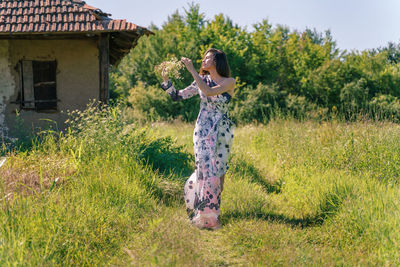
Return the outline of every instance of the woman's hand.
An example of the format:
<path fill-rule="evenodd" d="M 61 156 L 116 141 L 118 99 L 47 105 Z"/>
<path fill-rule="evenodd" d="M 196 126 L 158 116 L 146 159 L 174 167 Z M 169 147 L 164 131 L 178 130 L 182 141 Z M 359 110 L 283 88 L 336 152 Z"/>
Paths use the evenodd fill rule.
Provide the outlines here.
<path fill-rule="evenodd" d="M 189 58 L 183 57 L 181 59 L 182 64 L 183 62 L 185 66 L 190 73 L 196 72 L 196 70 L 193 65 L 192 61 Z"/>

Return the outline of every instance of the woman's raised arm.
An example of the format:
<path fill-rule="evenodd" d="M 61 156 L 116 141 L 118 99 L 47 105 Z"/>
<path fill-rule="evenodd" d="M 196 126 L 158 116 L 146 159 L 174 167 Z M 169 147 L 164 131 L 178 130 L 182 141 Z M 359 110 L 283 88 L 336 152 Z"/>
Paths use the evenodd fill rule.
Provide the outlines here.
<path fill-rule="evenodd" d="M 235 86 L 236 82 L 234 78 L 228 78 L 224 79 L 221 83 L 213 87 L 208 86 L 201 76 L 199 75 L 195 69 L 191 60 L 183 57 L 182 60 L 188 70 L 192 75 L 199 89 L 207 96 L 213 96 L 225 93 L 226 92 L 233 91 L 233 90 Z"/>
<path fill-rule="evenodd" d="M 196 81 L 195 81 L 190 85 L 184 89 L 182 90 L 178 90 L 172 85 L 171 81 L 167 80 L 162 83 L 161 86 L 170 96 L 173 101 L 179 101 L 190 98 L 198 94 L 198 87 Z"/>

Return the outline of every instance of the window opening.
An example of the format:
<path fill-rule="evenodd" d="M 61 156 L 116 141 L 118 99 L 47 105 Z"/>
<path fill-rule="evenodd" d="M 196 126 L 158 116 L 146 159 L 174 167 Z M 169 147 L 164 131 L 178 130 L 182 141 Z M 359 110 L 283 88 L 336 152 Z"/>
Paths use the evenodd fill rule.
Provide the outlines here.
<path fill-rule="evenodd" d="M 22 84 L 22 91 L 21 107 L 26 109 L 47 110 L 57 110 L 57 105 L 56 74 L 56 70 L 57 66 L 56 61 L 24 61 L 21 62 Z"/>

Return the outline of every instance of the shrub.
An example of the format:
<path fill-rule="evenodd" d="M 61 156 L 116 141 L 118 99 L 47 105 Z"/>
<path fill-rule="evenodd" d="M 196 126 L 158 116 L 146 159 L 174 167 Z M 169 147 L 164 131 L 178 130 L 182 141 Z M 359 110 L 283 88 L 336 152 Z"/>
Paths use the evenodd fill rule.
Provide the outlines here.
<path fill-rule="evenodd" d="M 370 109 L 374 115 L 376 119 L 389 119 L 398 122 L 400 121 L 400 101 L 397 97 L 390 95 L 380 95 L 375 97 L 369 102 Z"/>
<path fill-rule="evenodd" d="M 137 86 L 133 87 L 129 92 L 130 93 L 128 100 L 131 105 L 136 118 L 153 121 L 162 120 L 172 120 L 179 117 L 185 121 L 192 121 L 196 119 L 198 113 L 199 99 L 197 96 L 180 102 L 176 102 L 172 101 L 167 93 L 163 91 L 160 87 L 147 85 L 142 82 L 138 82 Z"/>
<path fill-rule="evenodd" d="M 367 86 L 367 82 L 363 77 L 357 81 L 354 81 L 346 84 L 343 88 L 340 93 L 340 99 L 342 106 L 342 111 L 344 115 L 348 118 L 354 114 L 360 113 L 361 109 L 366 107 L 368 100 L 368 92 L 369 90 Z"/>
<path fill-rule="evenodd" d="M 249 123 L 254 121 L 263 123 L 267 123 L 278 109 L 285 106 L 285 102 L 284 98 L 287 93 L 279 90 L 278 86 L 274 85 L 265 85 L 260 83 L 256 88 L 249 86 L 245 87 L 238 92 L 237 96 L 234 100 L 233 107 L 231 113 L 232 117 L 236 120 L 243 123 Z"/>
<path fill-rule="evenodd" d="M 306 97 L 289 94 L 286 99 L 285 98 L 286 104 L 287 112 L 292 116 L 296 118 L 301 119 L 309 118 L 312 111 L 313 111 L 317 109 L 316 105 L 307 101 Z"/>

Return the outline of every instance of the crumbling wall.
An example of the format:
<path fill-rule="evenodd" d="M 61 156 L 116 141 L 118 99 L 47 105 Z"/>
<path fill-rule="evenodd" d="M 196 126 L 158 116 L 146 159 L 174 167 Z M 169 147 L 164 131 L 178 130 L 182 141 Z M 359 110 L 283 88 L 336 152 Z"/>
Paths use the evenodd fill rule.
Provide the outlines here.
<path fill-rule="evenodd" d="M 12 78 L 14 82 L 13 95 L 10 102 L 16 101 L 21 87 L 20 82 L 20 73 L 15 68 L 21 60 L 57 61 L 57 73 L 56 77 L 57 97 L 59 101 L 57 104 L 58 111 L 48 111 L 38 112 L 34 110 L 20 109 L 19 104 L 9 104 L 6 109 L 6 121 L 10 127 L 9 131 L 12 136 L 16 135 L 19 131 L 15 126 L 22 127 L 29 130 L 42 129 L 54 124 L 49 121 L 56 122 L 58 129 L 63 129 L 65 120 L 67 119 L 66 110 L 84 110 L 90 99 L 99 99 L 99 55 L 96 39 L 78 40 L 70 39 L 60 40 L 9 40 L 9 54 Z M 15 110 L 18 110 L 20 124 L 16 124 L 16 114 Z"/>
<path fill-rule="evenodd" d="M 9 50 L 9 40 L 0 40 L 0 137 L 2 140 L 7 136 L 8 132 L 8 128 L 6 124 L 6 110 L 7 104 L 11 96 L 13 96 L 15 89 L 15 85 L 14 80 L 11 73 L 10 61 Z"/>

